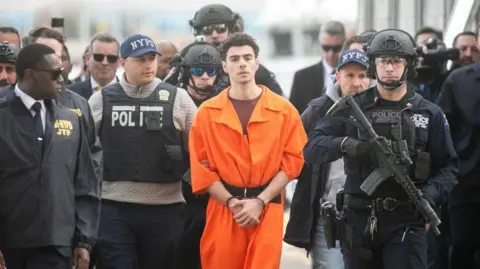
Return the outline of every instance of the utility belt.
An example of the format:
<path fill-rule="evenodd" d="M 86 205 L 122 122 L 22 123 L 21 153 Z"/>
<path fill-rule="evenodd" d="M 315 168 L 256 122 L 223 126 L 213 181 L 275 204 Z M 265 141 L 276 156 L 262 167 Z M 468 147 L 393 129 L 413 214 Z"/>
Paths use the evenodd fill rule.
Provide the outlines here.
<path fill-rule="evenodd" d="M 343 194 L 344 198 L 343 199 L 343 205 L 342 207 L 350 210 L 357 211 L 363 211 L 361 210 L 369 211 L 373 209 L 377 212 L 385 211 L 390 212 L 401 208 L 410 209 L 414 210 L 414 207 L 412 203 L 408 201 L 400 201 L 396 199 L 390 197 L 382 198 L 377 198 L 371 199 L 348 194 Z"/>
<path fill-rule="evenodd" d="M 367 224 L 365 229 L 364 234 L 369 234 L 373 237 L 377 229 L 377 212 L 385 211 L 390 212 L 400 208 L 415 209 L 412 203 L 407 201 L 401 201 L 389 197 L 372 199 L 346 194 L 341 189 L 337 194 L 335 207 L 330 201 L 321 201 L 321 215 L 324 222 L 324 229 L 327 246 L 329 248 L 335 248 L 337 239 L 343 252 L 347 251 L 352 248 L 353 229 L 345 220 L 345 214 L 347 210 L 358 211 L 370 211 L 370 215 L 367 220 Z"/>
<path fill-rule="evenodd" d="M 226 189 L 230 194 L 238 199 L 248 199 L 256 197 L 260 195 L 267 187 L 271 181 L 265 184 L 260 186 L 250 187 L 239 187 L 231 185 L 222 180 L 221 181 Z M 281 204 L 281 196 L 280 194 L 274 198 L 269 202 L 271 203 Z"/>

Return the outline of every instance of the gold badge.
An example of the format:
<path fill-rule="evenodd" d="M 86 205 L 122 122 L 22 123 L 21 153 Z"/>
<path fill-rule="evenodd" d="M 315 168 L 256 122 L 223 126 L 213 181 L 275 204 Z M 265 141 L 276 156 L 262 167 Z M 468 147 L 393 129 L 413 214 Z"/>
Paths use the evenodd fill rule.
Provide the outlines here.
<path fill-rule="evenodd" d="M 159 96 L 159 100 L 166 101 L 168 101 L 170 93 L 168 92 L 170 91 L 165 90 L 161 90 L 158 92 Z"/>

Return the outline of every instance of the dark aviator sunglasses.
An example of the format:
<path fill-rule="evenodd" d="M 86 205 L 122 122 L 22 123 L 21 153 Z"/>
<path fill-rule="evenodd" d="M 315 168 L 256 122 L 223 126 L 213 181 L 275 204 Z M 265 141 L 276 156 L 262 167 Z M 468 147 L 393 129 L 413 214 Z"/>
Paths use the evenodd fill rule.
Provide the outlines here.
<path fill-rule="evenodd" d="M 47 69 L 33 69 L 31 70 L 42 72 L 46 72 L 51 74 L 52 80 L 53 81 L 57 80 L 61 75 L 64 69 L 62 68 L 59 68 L 51 70 Z"/>
<path fill-rule="evenodd" d="M 206 35 L 210 35 L 215 31 L 219 34 L 225 33 L 226 32 L 228 28 L 226 24 L 216 24 L 214 25 L 210 25 L 202 27 L 202 28 L 201 32 Z"/>
<path fill-rule="evenodd" d="M 108 55 L 95 53 L 94 55 L 93 53 L 93 59 L 98 62 L 103 62 L 106 56 L 108 62 L 112 64 L 117 62 L 118 58 L 118 56 L 114 55 Z"/>

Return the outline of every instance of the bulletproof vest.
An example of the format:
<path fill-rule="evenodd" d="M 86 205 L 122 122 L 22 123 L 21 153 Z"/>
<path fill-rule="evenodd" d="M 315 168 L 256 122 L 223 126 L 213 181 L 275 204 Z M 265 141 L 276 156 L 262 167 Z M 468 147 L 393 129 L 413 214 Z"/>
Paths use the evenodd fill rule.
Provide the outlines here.
<path fill-rule="evenodd" d="M 173 104 L 177 90 L 174 86 L 164 83 L 159 84 L 149 97 L 143 98 L 133 98 L 126 95 L 121 85 L 117 83 L 102 89 L 103 101 L 103 116 L 100 137 L 103 148 L 104 164 L 104 181 L 132 181 L 145 182 L 168 183 L 179 181 L 186 169 L 182 159 L 182 141 L 181 136 L 175 128 L 173 118 Z"/>
<path fill-rule="evenodd" d="M 416 144 L 416 125 L 412 119 L 413 115 L 410 109 L 412 105 L 416 105 L 421 99 L 419 95 L 410 102 L 406 102 L 397 106 L 386 105 L 380 104 L 374 105 L 364 110 L 365 115 L 370 121 L 375 132 L 380 136 L 382 136 L 389 140 L 391 149 L 396 156 L 399 162 L 405 161 L 404 165 L 408 170 L 407 172 L 413 181 L 419 182 L 426 180 L 419 177 L 415 167 L 417 157 Z M 362 169 L 362 178 L 366 178 L 370 173 L 381 165 L 381 161 L 376 155 L 375 151 L 369 151 L 368 156 L 363 163 L 367 166 Z M 358 139 L 364 140 L 365 135 L 358 129 Z M 407 156 L 413 163 L 407 164 Z"/>

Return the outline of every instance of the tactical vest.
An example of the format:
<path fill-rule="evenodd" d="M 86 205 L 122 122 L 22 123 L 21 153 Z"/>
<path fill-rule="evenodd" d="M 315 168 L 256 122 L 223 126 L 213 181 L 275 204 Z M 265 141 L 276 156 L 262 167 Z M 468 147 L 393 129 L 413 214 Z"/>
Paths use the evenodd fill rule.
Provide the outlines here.
<path fill-rule="evenodd" d="M 160 83 L 148 98 L 133 98 L 126 95 L 121 85 L 117 83 L 102 89 L 103 101 L 103 116 L 100 137 L 103 148 L 104 164 L 104 181 L 132 181 L 145 182 L 168 183 L 179 181 L 185 170 L 183 160 L 182 141 L 181 136 L 175 128 L 173 118 L 173 104 L 177 90 L 174 86 L 164 83 Z"/>
<path fill-rule="evenodd" d="M 404 164 L 410 177 L 417 185 L 421 185 L 428 178 L 428 172 L 425 172 L 425 166 L 429 166 L 429 163 L 425 165 L 418 165 L 418 160 L 423 162 L 424 152 L 420 152 L 420 159 L 418 149 L 416 133 L 416 126 L 412 119 L 413 114 L 410 108 L 418 105 L 423 97 L 417 94 L 413 99 L 398 106 L 378 105 L 374 105 L 364 108 L 365 115 L 371 123 L 373 128 L 378 135 L 384 137 L 390 141 L 392 150 L 397 157 L 399 161 L 406 160 L 404 157 L 408 157 L 412 162 L 410 165 Z M 364 164 L 361 173 L 363 180 L 374 170 L 380 166 L 382 161 L 376 155 L 374 151 L 370 151 L 367 156 L 363 156 L 364 160 Z M 364 134 L 358 129 L 358 138 L 365 141 Z M 399 120 L 401 123 L 399 126 Z"/>

